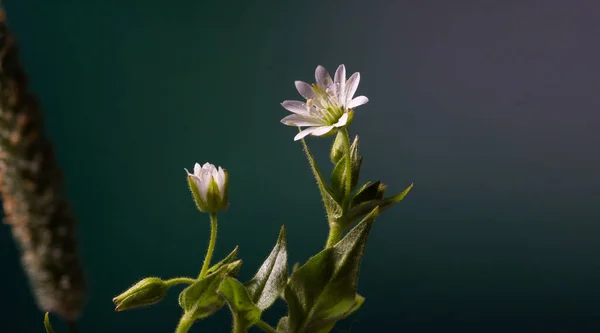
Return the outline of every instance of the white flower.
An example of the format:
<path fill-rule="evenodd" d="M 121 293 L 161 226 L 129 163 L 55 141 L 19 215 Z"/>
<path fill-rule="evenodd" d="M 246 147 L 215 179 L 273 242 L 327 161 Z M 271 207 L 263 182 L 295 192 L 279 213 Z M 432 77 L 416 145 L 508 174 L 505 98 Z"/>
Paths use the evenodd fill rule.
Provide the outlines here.
<path fill-rule="evenodd" d="M 198 209 L 204 212 L 216 212 L 227 208 L 228 184 L 228 172 L 219 166 L 218 169 L 212 164 L 206 162 L 202 167 L 197 162 L 194 167 L 194 174 L 185 169 L 188 175 L 188 182 Z"/>
<path fill-rule="evenodd" d="M 368 98 L 364 96 L 354 98 L 360 79 L 360 73 L 356 72 L 346 81 L 346 67 L 342 64 L 337 69 L 333 80 L 325 68 L 319 65 L 315 71 L 316 84 L 311 85 L 301 81 L 296 81 L 295 85 L 299 93 L 306 99 L 306 103 L 298 101 L 287 100 L 282 103 L 283 107 L 293 113 L 280 121 L 287 126 L 308 127 L 297 134 L 293 140 L 297 141 L 308 135 L 321 136 L 343 127 L 349 122 L 349 111 L 368 102 Z"/>

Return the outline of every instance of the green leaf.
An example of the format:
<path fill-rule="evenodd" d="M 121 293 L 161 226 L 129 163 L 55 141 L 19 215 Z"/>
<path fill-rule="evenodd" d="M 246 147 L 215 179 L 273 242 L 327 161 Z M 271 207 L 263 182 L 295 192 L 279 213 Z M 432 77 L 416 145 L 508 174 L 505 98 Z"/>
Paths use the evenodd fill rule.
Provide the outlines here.
<path fill-rule="evenodd" d="M 327 248 L 308 260 L 306 264 L 293 273 L 284 292 L 284 298 L 288 304 L 289 309 L 288 324 L 290 332 L 299 333 L 328 332 L 338 320 L 343 319 L 356 304 L 356 291 L 359 269 L 367 238 L 373 222 L 379 211 L 376 207 L 335 246 Z"/>
<path fill-rule="evenodd" d="M 254 304 L 256 304 L 260 310 L 264 310 L 271 306 L 280 295 L 286 285 L 288 277 L 288 268 L 286 244 L 285 227 L 282 226 L 277 242 L 270 254 L 259 269 L 256 274 L 246 285 L 250 296 Z"/>
<path fill-rule="evenodd" d="M 221 294 L 227 303 L 233 315 L 235 325 L 238 330 L 248 331 L 246 330 L 260 320 L 262 312 L 253 302 L 243 284 L 234 278 L 226 276 L 222 282 L 218 290 L 219 294 Z"/>
<path fill-rule="evenodd" d="M 345 190 L 346 170 L 346 162 L 345 158 L 341 158 L 336 164 L 332 172 L 331 179 L 331 185 L 332 193 L 335 198 L 337 202 L 342 202 L 344 198 L 345 194 Z"/>
<path fill-rule="evenodd" d="M 190 313 L 190 317 L 194 319 L 200 319 L 211 315 L 224 305 L 224 301 L 217 292 L 219 286 L 227 274 L 232 271 L 238 270 L 241 263 L 241 259 L 236 261 L 222 266 L 211 274 L 205 276 L 182 291 L 179 297 L 179 304 L 186 313 Z"/>
<path fill-rule="evenodd" d="M 50 323 L 49 318 L 49 314 L 50 313 L 46 312 L 44 318 L 44 326 L 47 333 L 54 333 L 54 331 Z"/>
<path fill-rule="evenodd" d="M 226 257 L 222 260 L 211 267 L 207 270 L 206 275 L 208 275 L 214 272 L 224 265 L 233 262 L 237 257 L 238 250 L 238 246 L 236 246 L 232 252 Z M 237 271 L 233 271 L 228 274 L 230 275 L 234 275 L 234 273 L 237 274 Z M 239 265 L 238 268 L 240 267 Z"/>
<path fill-rule="evenodd" d="M 350 315 L 355 312 L 364 304 L 365 300 L 365 298 L 357 294 L 356 293 L 355 299 L 355 303 L 353 307 L 344 315 L 344 318 L 348 317 Z"/>
<path fill-rule="evenodd" d="M 384 199 L 376 199 L 361 203 L 351 208 L 345 216 L 341 218 L 339 223 L 345 228 L 351 225 L 360 218 L 372 210 L 376 207 L 379 207 L 381 212 L 386 210 L 401 201 L 408 193 L 412 189 L 413 185 L 412 183 L 410 186 L 400 193 L 391 197 Z"/>
<path fill-rule="evenodd" d="M 363 161 L 363 157 L 359 155 L 359 138 L 357 134 L 354 140 L 350 147 L 351 167 L 351 190 L 354 190 L 357 186 L 360 173 L 360 169 Z"/>
<path fill-rule="evenodd" d="M 351 202 L 351 208 L 361 203 L 372 200 L 378 199 L 382 199 L 386 186 L 379 181 L 371 182 L 369 181 L 362 186 L 354 195 Z"/>
<path fill-rule="evenodd" d="M 341 217 L 343 213 L 342 207 L 340 205 L 335 199 L 329 188 L 328 188 L 312 154 L 309 149 L 306 143 L 305 139 L 301 139 L 302 144 L 306 155 L 317 183 L 328 217 L 328 221 L 334 221 Z"/>

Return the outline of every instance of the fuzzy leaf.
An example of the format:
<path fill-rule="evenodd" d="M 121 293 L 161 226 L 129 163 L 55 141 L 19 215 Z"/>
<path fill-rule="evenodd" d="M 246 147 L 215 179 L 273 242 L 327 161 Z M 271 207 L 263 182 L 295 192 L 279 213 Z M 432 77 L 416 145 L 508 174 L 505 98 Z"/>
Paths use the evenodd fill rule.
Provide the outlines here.
<path fill-rule="evenodd" d="M 317 183 L 328 217 L 328 221 L 333 221 L 338 219 L 342 216 L 343 212 L 342 208 L 333 195 L 330 190 L 327 186 L 321 173 L 312 154 L 309 149 L 304 138 L 301 141 L 312 171 Z"/>
<path fill-rule="evenodd" d="M 335 198 L 337 202 L 342 202 L 344 198 L 345 194 L 345 190 L 346 170 L 346 158 L 341 158 L 335 165 L 331 175 L 331 185 L 332 193 Z"/>
<path fill-rule="evenodd" d="M 356 206 L 351 208 L 345 216 L 340 219 L 340 224 L 345 228 L 351 225 L 357 220 L 369 212 L 376 207 L 379 207 L 381 212 L 382 212 L 396 204 L 402 200 L 408 193 L 412 189 L 413 185 L 412 183 L 410 186 L 400 193 L 394 196 L 388 198 L 382 199 L 376 199 L 361 203 Z"/>
<path fill-rule="evenodd" d="M 298 333 L 317 332 L 328 332 L 338 320 L 343 319 L 356 304 L 356 291 L 359 269 L 367 238 L 373 222 L 379 211 L 376 207 L 335 246 L 326 249 L 311 258 L 292 275 L 284 293 L 284 298 L 288 304 L 289 309 L 288 324 L 290 332 Z"/>
<path fill-rule="evenodd" d="M 224 265 L 233 262 L 237 257 L 238 250 L 239 246 L 236 246 L 232 252 L 229 255 L 219 262 L 215 264 L 206 271 L 206 275 L 208 275 L 214 272 Z M 234 276 L 237 274 L 237 270 L 229 271 L 229 275 Z M 237 267 L 240 268 L 240 266 Z"/>
<path fill-rule="evenodd" d="M 281 229 L 277 242 L 270 254 L 259 269 L 253 279 L 246 283 L 246 287 L 253 302 L 260 310 L 264 310 L 271 306 L 280 295 L 286 285 L 288 277 L 288 269 L 285 230 L 284 225 Z"/>
<path fill-rule="evenodd" d="M 372 200 L 378 199 L 382 199 L 386 186 L 379 181 L 373 182 L 368 182 L 363 185 L 354 195 L 351 202 L 351 208 L 361 203 Z"/>
<path fill-rule="evenodd" d="M 49 314 L 50 313 L 46 312 L 44 318 L 44 326 L 47 333 L 54 333 L 54 331 L 50 323 L 49 318 Z"/>
<path fill-rule="evenodd" d="M 359 138 L 357 134 L 354 140 L 350 147 L 351 167 L 351 191 L 355 189 L 358 183 L 360 172 L 361 164 L 362 166 L 363 157 L 359 155 Z"/>
<path fill-rule="evenodd" d="M 220 295 L 222 295 L 231 311 L 236 327 L 241 330 L 245 331 L 256 323 L 260 319 L 262 312 L 253 302 L 243 284 L 234 278 L 226 276 L 219 287 L 218 291 Z"/>
<path fill-rule="evenodd" d="M 191 313 L 191 317 L 195 319 L 200 319 L 211 315 L 224 305 L 224 301 L 217 292 L 219 286 L 225 277 L 229 272 L 237 270 L 241 264 L 241 259 L 232 263 L 224 265 L 211 274 L 204 277 L 182 291 L 179 297 L 179 304 L 186 313 Z"/>

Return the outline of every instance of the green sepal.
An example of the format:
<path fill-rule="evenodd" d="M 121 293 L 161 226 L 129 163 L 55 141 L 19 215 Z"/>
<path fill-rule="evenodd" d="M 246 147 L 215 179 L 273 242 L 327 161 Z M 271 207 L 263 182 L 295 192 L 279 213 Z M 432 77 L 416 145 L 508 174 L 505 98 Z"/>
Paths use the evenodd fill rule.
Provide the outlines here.
<path fill-rule="evenodd" d="M 338 320 L 342 319 L 356 306 L 356 289 L 360 264 L 370 229 L 375 218 L 380 210 L 376 207 L 340 241 L 334 246 L 326 249 L 309 259 L 305 264 L 292 274 L 284 293 L 284 298 L 288 304 L 289 312 L 287 323 L 289 327 L 289 332 L 299 333 L 314 332 L 328 332 Z"/>
<path fill-rule="evenodd" d="M 286 242 L 285 231 L 285 226 L 282 226 L 277 242 L 270 254 L 261 266 L 255 275 L 250 281 L 245 284 L 252 301 L 260 310 L 264 310 L 271 306 L 280 295 L 287 283 L 288 275 L 288 268 Z"/>
<path fill-rule="evenodd" d="M 222 202 L 220 192 L 216 180 L 211 176 L 208 187 L 206 196 L 207 200 L 207 206 L 210 212 L 216 212 L 222 209 Z"/>
<path fill-rule="evenodd" d="M 301 139 L 302 145 L 312 170 L 314 176 L 317 182 L 318 187 L 324 204 L 329 221 L 334 221 L 338 219 L 342 216 L 343 212 L 342 208 L 335 198 L 331 191 L 327 186 L 314 158 L 307 145 L 305 139 Z"/>
<path fill-rule="evenodd" d="M 337 134 L 332 146 L 330 153 L 330 158 L 331 162 L 335 165 L 342 159 L 345 154 L 344 149 L 344 135 L 345 135 L 343 131 L 337 131 Z"/>
<path fill-rule="evenodd" d="M 339 220 L 340 226 L 341 224 L 345 229 L 376 207 L 379 207 L 381 212 L 382 212 L 393 206 L 402 200 L 408 193 L 412 189 L 413 185 L 412 183 L 410 186 L 400 193 L 391 197 L 383 199 L 376 199 L 361 203 L 351 208 L 346 215 Z"/>
<path fill-rule="evenodd" d="M 369 181 L 362 186 L 354 195 L 351 201 L 350 207 L 353 207 L 357 205 L 371 200 L 382 199 L 385 191 L 387 187 L 379 181 L 371 182 Z"/>
<path fill-rule="evenodd" d="M 253 326 L 256 322 L 260 320 L 262 312 L 252 301 L 246 288 L 243 284 L 234 278 L 226 276 L 221 283 L 217 292 L 225 299 L 232 314 L 235 327 L 239 330 L 247 331 L 249 327 Z"/>
<path fill-rule="evenodd" d="M 200 194 L 200 192 L 196 183 L 194 180 L 192 175 L 188 175 L 187 178 L 188 184 L 193 197 L 195 203 L 198 209 L 202 212 L 208 212 L 209 210 L 207 204 L 202 198 Z"/>
<path fill-rule="evenodd" d="M 217 292 L 219 286 L 227 274 L 232 271 L 239 270 L 242 261 L 238 260 L 222 266 L 211 274 L 206 275 L 182 291 L 179 297 L 179 304 L 184 311 L 194 320 L 204 318 L 211 315 L 223 306 L 225 301 Z"/>
<path fill-rule="evenodd" d="M 208 275 L 214 272 L 224 265 L 233 262 L 237 257 L 238 250 L 239 246 L 236 246 L 233 251 L 222 260 L 212 266 L 206 271 L 206 275 Z M 229 272 L 229 276 L 237 276 L 238 271 L 241 266 L 238 266 L 238 269 Z"/>
<path fill-rule="evenodd" d="M 49 314 L 50 313 L 46 312 L 44 318 L 44 326 L 47 333 L 54 333 L 54 331 L 50 323 L 49 318 Z"/>

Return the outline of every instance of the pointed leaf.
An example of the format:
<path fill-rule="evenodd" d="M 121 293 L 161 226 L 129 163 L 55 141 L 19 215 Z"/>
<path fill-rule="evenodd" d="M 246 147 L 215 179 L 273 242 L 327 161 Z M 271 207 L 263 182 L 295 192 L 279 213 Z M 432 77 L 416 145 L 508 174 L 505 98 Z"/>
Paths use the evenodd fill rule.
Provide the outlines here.
<path fill-rule="evenodd" d="M 365 298 L 357 294 L 356 293 L 355 299 L 355 303 L 353 307 L 344 315 L 344 318 L 348 317 L 350 315 L 358 310 L 362 305 L 365 301 Z"/>
<path fill-rule="evenodd" d="M 288 269 L 285 230 L 285 226 L 282 226 L 277 242 L 270 254 L 259 269 L 254 277 L 246 284 L 250 297 L 260 310 L 264 310 L 271 306 L 280 295 L 286 285 L 288 277 Z"/>
<path fill-rule="evenodd" d="M 354 190 L 357 186 L 360 173 L 360 170 L 363 159 L 363 157 L 359 155 L 359 138 L 357 134 L 354 140 L 350 147 L 350 154 L 352 166 L 351 167 L 351 190 Z"/>
<path fill-rule="evenodd" d="M 369 215 L 355 227 L 339 242 L 335 246 L 325 249 L 310 259 L 292 275 L 284 293 L 284 298 L 288 304 L 289 310 L 289 316 L 288 321 L 290 332 L 300 333 L 309 332 L 327 332 L 334 326 L 331 324 L 341 319 L 356 305 L 356 289 L 360 263 L 362 258 L 367 238 L 373 222 L 378 213 L 378 208 L 374 208 Z"/>
<path fill-rule="evenodd" d="M 337 202 L 327 186 L 321 173 L 312 154 L 309 149 L 304 138 L 301 141 L 312 171 L 317 183 L 328 217 L 328 221 L 333 221 L 341 217 L 343 212 L 342 208 L 338 202 Z"/>
<path fill-rule="evenodd" d="M 400 193 L 394 196 L 384 199 L 377 199 L 361 203 L 356 206 L 351 208 L 345 216 L 341 218 L 339 223 L 345 228 L 353 224 L 357 220 L 369 212 L 376 207 L 379 207 L 381 212 L 386 210 L 401 201 L 408 193 L 412 189 L 413 185 L 412 183 L 410 186 Z"/>
<path fill-rule="evenodd" d="M 226 276 L 222 282 L 218 290 L 219 294 L 223 296 L 231 311 L 236 327 L 241 330 L 245 331 L 256 323 L 260 319 L 262 312 L 256 305 L 254 305 L 246 289 L 243 284 L 234 278 Z"/>
<path fill-rule="evenodd" d="M 208 275 L 214 272 L 224 265 L 233 262 L 237 257 L 238 250 L 239 246 L 236 246 L 232 252 L 226 257 L 222 260 L 211 267 L 207 270 L 206 275 Z M 235 275 L 232 273 L 237 273 L 235 270 L 234 272 L 230 272 L 229 275 Z M 238 268 L 240 267 L 239 265 Z"/>
<path fill-rule="evenodd" d="M 46 312 L 44 318 L 44 326 L 47 333 L 54 333 L 54 331 L 50 323 L 49 318 L 49 314 L 50 313 Z"/>
<path fill-rule="evenodd" d="M 217 292 L 219 286 L 227 274 L 231 271 L 237 270 L 241 264 L 241 259 L 232 263 L 224 265 L 213 273 L 202 278 L 182 291 L 179 297 L 179 304 L 186 313 L 191 313 L 191 317 L 195 319 L 200 319 L 211 315 L 223 306 L 224 301 Z"/>
<path fill-rule="evenodd" d="M 361 203 L 372 200 L 377 199 L 381 199 L 383 195 L 383 191 L 385 190 L 385 186 L 380 181 L 368 182 L 363 185 L 354 195 L 351 202 L 351 208 Z"/>
<path fill-rule="evenodd" d="M 331 179 L 331 187 L 332 193 L 335 198 L 337 202 L 342 202 L 345 195 L 346 166 L 346 162 L 345 158 L 341 158 L 336 164 L 332 172 Z"/>

